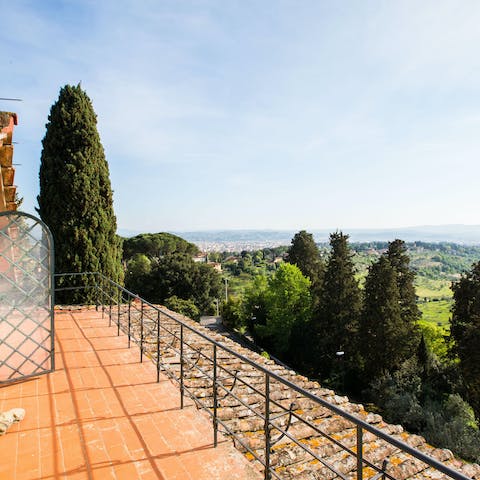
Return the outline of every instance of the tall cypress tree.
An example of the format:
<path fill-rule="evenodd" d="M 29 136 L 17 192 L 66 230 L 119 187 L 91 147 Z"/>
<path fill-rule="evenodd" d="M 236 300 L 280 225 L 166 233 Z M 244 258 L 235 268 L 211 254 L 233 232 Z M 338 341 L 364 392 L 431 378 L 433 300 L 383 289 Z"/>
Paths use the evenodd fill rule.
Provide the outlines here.
<path fill-rule="evenodd" d="M 354 341 L 358 326 L 358 321 L 361 308 L 361 297 L 351 253 L 348 243 L 348 236 L 339 231 L 330 235 L 331 250 L 327 263 L 324 279 L 321 300 L 313 321 L 313 328 L 315 332 L 316 348 L 316 356 L 315 361 L 319 374 L 324 378 L 329 376 L 336 361 L 336 353 L 343 350 L 345 366 L 353 365 L 356 361 L 356 347 Z"/>
<path fill-rule="evenodd" d="M 310 279 L 311 283 L 311 287 L 312 297 L 314 304 L 318 304 L 320 298 L 320 294 L 323 281 L 325 267 L 318 248 L 313 239 L 313 235 L 303 230 L 294 235 L 287 253 L 287 262 L 296 265 L 301 270 L 302 274 Z"/>
<path fill-rule="evenodd" d="M 386 256 L 381 256 L 378 261 L 370 266 L 365 285 L 365 291 L 364 306 L 360 322 L 359 335 L 360 340 L 359 345 L 362 354 L 364 374 L 367 381 L 371 381 L 383 371 L 392 371 L 400 365 L 410 355 L 409 342 L 410 331 L 402 320 L 400 294 L 397 282 L 397 272 Z"/>
<path fill-rule="evenodd" d="M 417 350 L 421 337 L 418 321 L 421 317 L 421 313 L 418 307 L 414 282 L 415 278 L 415 273 L 410 267 L 410 260 L 405 242 L 402 240 L 397 239 L 389 243 L 388 249 L 385 254 L 391 265 L 396 270 L 396 278 L 399 294 L 399 298 L 401 314 L 404 329 L 411 332 L 409 338 L 405 340 L 405 347 L 409 355 L 413 355 Z"/>
<path fill-rule="evenodd" d="M 471 270 L 462 276 L 460 280 L 452 285 L 454 304 L 452 310 L 450 333 L 451 353 L 459 358 L 463 380 L 467 394 L 467 399 L 474 409 L 476 418 L 480 420 L 480 262 L 474 264 Z"/>
<path fill-rule="evenodd" d="M 123 275 L 121 264 L 121 245 L 116 233 L 116 220 L 113 210 L 112 192 L 109 177 L 109 171 L 96 125 L 96 116 L 90 99 L 80 86 L 67 85 L 61 89 L 57 102 L 53 104 L 48 119 L 41 157 L 40 176 L 40 194 L 37 199 L 39 205 L 38 212 L 42 219 L 51 229 L 55 243 L 55 272 L 100 272 L 115 281 L 122 281 Z M 95 294 L 93 289 L 60 292 L 56 300 L 65 303 L 93 303 Z M 85 277 L 77 277 L 68 281 L 69 285 L 82 286 L 89 280 Z"/>

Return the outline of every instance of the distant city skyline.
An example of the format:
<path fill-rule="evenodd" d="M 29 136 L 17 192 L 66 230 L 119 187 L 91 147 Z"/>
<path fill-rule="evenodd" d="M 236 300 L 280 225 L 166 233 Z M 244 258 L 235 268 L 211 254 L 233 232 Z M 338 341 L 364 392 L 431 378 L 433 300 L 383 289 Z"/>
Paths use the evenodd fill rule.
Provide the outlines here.
<path fill-rule="evenodd" d="M 480 244 L 480 225 L 473 226 L 459 225 L 442 225 L 438 226 L 421 226 L 405 228 L 391 229 L 342 229 L 343 233 L 348 235 L 351 243 L 389 242 L 400 238 L 408 243 L 424 242 L 429 243 L 452 243 L 475 246 Z M 293 237 L 299 231 L 295 230 L 277 230 L 266 229 L 262 230 L 214 230 L 192 231 L 168 231 L 179 236 L 190 242 L 194 243 L 203 251 L 230 251 L 253 250 L 290 245 Z M 328 244 L 330 235 L 338 229 L 330 229 L 316 230 L 309 230 L 317 244 Z M 131 237 L 145 232 L 120 229 L 117 233 L 124 237 Z"/>
<path fill-rule="evenodd" d="M 236 229 L 306 230 L 373 228 L 398 228 L 421 225 L 480 224 L 480 134 L 480 28 L 480 3 L 472 1 L 336 2 L 305 0 L 159 2 L 126 0 L 33 2 L 18 0 L 2 10 L 0 97 L 21 98 L 23 102 L 0 101 L 0 109 L 18 112 L 19 124 L 14 132 L 17 193 L 25 199 L 21 210 L 35 214 L 41 146 L 49 111 L 63 85 L 80 83 L 92 100 L 98 119 L 99 131 L 109 164 L 118 228 L 143 232 Z"/>

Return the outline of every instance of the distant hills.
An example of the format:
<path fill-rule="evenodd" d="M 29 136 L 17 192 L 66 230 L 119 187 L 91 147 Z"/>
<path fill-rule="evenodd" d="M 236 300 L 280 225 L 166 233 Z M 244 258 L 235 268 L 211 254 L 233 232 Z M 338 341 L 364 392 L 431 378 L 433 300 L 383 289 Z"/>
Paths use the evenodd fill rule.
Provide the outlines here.
<path fill-rule="evenodd" d="M 418 241 L 431 242 L 449 242 L 470 245 L 480 245 L 480 225 L 436 225 L 434 226 L 419 226 L 402 228 L 380 229 L 344 229 L 343 233 L 349 233 L 351 242 L 390 241 L 397 238 L 410 242 Z M 210 247 L 226 248 L 231 249 L 235 247 L 244 249 L 283 245 L 289 245 L 293 236 L 298 230 L 249 230 L 214 230 L 182 232 L 171 232 L 191 242 L 198 244 L 201 248 Z M 310 230 L 317 243 L 328 243 L 329 234 L 336 229 L 315 230 Z M 119 230 L 120 235 L 130 237 L 142 232 L 127 230 Z"/>

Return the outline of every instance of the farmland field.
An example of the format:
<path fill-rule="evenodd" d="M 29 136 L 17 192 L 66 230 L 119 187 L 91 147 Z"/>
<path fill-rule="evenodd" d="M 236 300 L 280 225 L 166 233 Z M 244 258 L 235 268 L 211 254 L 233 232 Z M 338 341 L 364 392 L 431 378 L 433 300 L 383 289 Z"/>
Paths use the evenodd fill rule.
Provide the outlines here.
<path fill-rule="evenodd" d="M 442 300 L 438 301 L 432 301 L 419 303 L 419 307 L 422 313 L 422 320 L 426 322 L 434 324 L 439 326 L 448 327 L 450 315 L 451 315 L 450 310 L 452 306 L 453 302 L 452 300 Z"/>

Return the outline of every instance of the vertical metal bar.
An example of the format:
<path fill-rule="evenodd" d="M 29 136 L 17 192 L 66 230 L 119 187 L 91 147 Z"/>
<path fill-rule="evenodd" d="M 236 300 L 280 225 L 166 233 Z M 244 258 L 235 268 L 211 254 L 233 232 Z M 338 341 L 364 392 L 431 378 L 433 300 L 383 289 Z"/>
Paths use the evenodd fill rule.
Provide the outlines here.
<path fill-rule="evenodd" d="M 141 300 L 141 310 L 140 325 L 141 329 L 140 346 L 140 361 L 142 364 L 143 360 L 143 355 L 144 329 L 144 307 L 143 300 Z"/>
<path fill-rule="evenodd" d="M 102 319 L 104 318 L 105 306 L 105 296 L 104 283 L 104 279 L 102 275 L 101 277 L 101 295 L 102 313 Z"/>
<path fill-rule="evenodd" d="M 264 412 L 265 420 L 265 424 L 264 428 L 265 436 L 265 465 L 264 480 L 270 480 L 271 477 L 270 472 L 270 434 L 270 397 L 269 399 L 270 391 L 270 377 L 267 371 L 265 374 L 265 414 Z"/>
<path fill-rule="evenodd" d="M 184 406 L 184 377 L 183 379 L 184 373 L 184 365 L 183 356 L 184 352 L 183 333 L 183 324 L 181 324 L 180 327 L 180 385 L 181 401 L 180 405 L 182 410 Z"/>
<path fill-rule="evenodd" d="M 117 296 L 118 303 L 117 312 L 117 336 L 121 335 L 120 334 L 120 304 L 121 294 L 121 290 L 119 290 L 119 294 Z"/>
<path fill-rule="evenodd" d="M 112 319 L 112 295 L 110 291 L 109 292 L 109 323 L 109 327 L 111 327 Z"/>
<path fill-rule="evenodd" d="M 383 474 L 381 478 L 383 479 L 381 480 L 386 480 L 386 472 L 388 464 L 388 459 L 385 459 L 382 463 L 382 470 Z"/>
<path fill-rule="evenodd" d="M 161 312 L 157 311 L 157 327 L 156 352 L 157 356 L 156 358 L 157 362 L 156 366 L 157 370 L 157 383 L 159 382 L 160 378 L 160 313 Z"/>
<path fill-rule="evenodd" d="M 218 403 L 217 392 L 217 347 L 214 343 L 213 348 L 213 417 L 214 439 L 214 447 L 217 447 L 218 441 L 218 431 L 217 410 L 218 406 L 217 401 Z"/>
<path fill-rule="evenodd" d="M 95 308 L 96 312 L 98 312 L 99 306 L 99 288 L 97 280 L 97 277 L 98 273 L 95 273 L 94 275 L 94 279 L 95 297 Z"/>
<path fill-rule="evenodd" d="M 131 296 L 129 296 L 128 311 L 128 348 L 130 348 L 131 344 Z"/>
<path fill-rule="evenodd" d="M 55 319 L 54 315 L 55 299 L 55 254 L 53 237 L 50 231 L 46 225 L 44 228 L 46 234 L 48 245 L 49 258 L 48 258 L 50 274 L 49 276 L 50 300 L 50 362 L 51 370 L 54 371 L 55 369 Z"/>
<path fill-rule="evenodd" d="M 362 427 L 357 425 L 356 430 L 357 430 L 356 434 L 357 440 L 357 480 L 363 480 L 363 431 Z"/>

